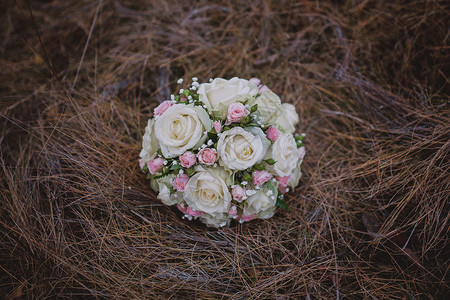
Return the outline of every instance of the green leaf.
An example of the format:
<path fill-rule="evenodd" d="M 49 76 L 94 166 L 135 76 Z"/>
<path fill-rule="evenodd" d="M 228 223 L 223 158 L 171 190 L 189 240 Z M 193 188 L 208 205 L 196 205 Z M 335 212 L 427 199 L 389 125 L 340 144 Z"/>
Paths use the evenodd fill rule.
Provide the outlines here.
<path fill-rule="evenodd" d="M 277 192 L 275 188 L 271 182 L 269 181 L 265 183 L 266 186 L 271 190 L 272 190 L 273 195 L 277 194 Z"/>
<path fill-rule="evenodd" d="M 299 141 L 302 142 L 305 140 L 305 135 L 303 134 L 301 135 L 297 135 L 294 137 L 297 142 Z"/>
<path fill-rule="evenodd" d="M 141 170 L 146 173 L 150 171 L 149 170 L 147 166 L 148 165 L 144 165 L 144 166 Z"/>
<path fill-rule="evenodd" d="M 218 139 L 218 138 L 217 134 L 210 132 L 207 133 L 208 139 L 210 139 L 215 143 Z M 216 131 L 215 130 L 214 127 L 212 130 Z"/>
<path fill-rule="evenodd" d="M 243 180 L 248 182 L 252 182 L 253 179 L 251 175 L 247 173 L 244 173 L 242 176 L 242 178 Z"/>
<path fill-rule="evenodd" d="M 270 165 L 273 165 L 277 162 L 273 159 L 266 159 L 268 160 L 263 160 L 264 162 Z"/>
<path fill-rule="evenodd" d="M 170 195 L 174 194 L 176 192 L 173 186 L 171 186 L 170 189 Z"/>
<path fill-rule="evenodd" d="M 181 166 L 178 164 L 174 165 L 173 164 L 170 168 L 170 171 L 175 171 L 181 169 Z"/>
<path fill-rule="evenodd" d="M 264 165 L 260 163 L 258 163 L 254 165 L 254 168 L 259 171 L 265 170 L 266 169 Z"/>
<path fill-rule="evenodd" d="M 190 176 L 195 172 L 194 167 L 191 167 L 187 169 L 186 173 L 189 177 Z"/>
<path fill-rule="evenodd" d="M 169 175 L 169 173 L 163 173 L 162 175 L 154 176 L 153 177 L 154 180 L 160 179 L 165 177 Z"/>
<path fill-rule="evenodd" d="M 251 106 L 250 110 L 250 114 L 251 113 L 257 112 L 256 111 L 258 108 L 258 104 L 253 104 L 255 105 Z"/>
<path fill-rule="evenodd" d="M 183 91 L 183 95 L 187 98 L 189 96 L 190 92 L 188 89 L 186 89 Z"/>
<path fill-rule="evenodd" d="M 180 96 L 178 95 L 175 96 L 175 101 L 178 102 L 179 102 L 180 98 Z"/>
<path fill-rule="evenodd" d="M 290 209 L 284 200 L 284 198 L 282 194 L 280 192 L 279 195 L 277 198 L 276 202 L 276 206 L 280 207 L 284 209 L 290 210 Z"/>
<path fill-rule="evenodd" d="M 299 141 L 296 142 L 297 148 L 299 148 L 303 146 L 303 144 Z"/>
<path fill-rule="evenodd" d="M 248 116 L 243 116 L 240 121 L 240 122 L 242 125 L 243 126 L 251 121 L 251 118 Z"/>
<path fill-rule="evenodd" d="M 222 129 L 225 131 L 230 130 L 230 127 L 228 126 L 226 126 Z"/>

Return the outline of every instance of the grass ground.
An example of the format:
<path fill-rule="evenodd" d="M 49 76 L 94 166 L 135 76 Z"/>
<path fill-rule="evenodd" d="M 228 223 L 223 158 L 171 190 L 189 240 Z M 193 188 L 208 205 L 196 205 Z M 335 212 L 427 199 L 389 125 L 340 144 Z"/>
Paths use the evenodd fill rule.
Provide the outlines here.
<path fill-rule="evenodd" d="M 449 152 L 450 148 L 449 99 L 449 7 L 446 1 L 191 1 L 110 0 L 90 1 L 37 1 L 19 0 L 0 3 L 0 198 L 0 292 L 6 299 L 87 298 L 208 299 L 343 299 L 444 299 L 449 290 Z M 160 203 L 138 168 L 137 160 L 144 127 L 154 107 L 169 96 L 180 76 L 188 79 L 194 75 L 205 81 L 212 77 L 261 77 L 286 102 L 294 103 L 301 118 L 298 130 L 307 134 L 303 176 L 298 188 L 286 197 L 291 210 L 279 210 L 274 217 L 218 230 L 207 229 L 199 223 L 182 220 L 179 212 Z"/>

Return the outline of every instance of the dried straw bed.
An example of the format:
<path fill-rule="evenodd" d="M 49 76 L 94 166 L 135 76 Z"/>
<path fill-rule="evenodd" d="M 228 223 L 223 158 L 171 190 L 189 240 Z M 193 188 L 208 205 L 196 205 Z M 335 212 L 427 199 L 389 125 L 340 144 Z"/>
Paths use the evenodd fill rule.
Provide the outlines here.
<path fill-rule="evenodd" d="M 109 298 L 186 299 L 201 298 L 316 299 L 414 299 L 443 298 L 448 291 L 449 156 L 449 41 L 448 30 L 449 8 L 444 1 L 391 1 L 312 1 L 145 1 L 123 0 L 84 1 L 53 1 L 2 1 L 0 5 L 1 22 L 0 63 L 0 175 L 0 294 L 9 299 L 27 298 L 32 299 L 87 297 Z M 138 169 L 137 160 L 145 124 L 158 102 L 167 98 L 179 77 L 198 76 L 203 82 L 212 77 L 251 77 L 257 75 L 286 101 L 295 104 L 302 119 L 298 129 L 307 133 L 304 175 L 298 188 L 286 197 L 291 211 L 279 210 L 273 218 L 217 230 L 207 229 L 199 223 L 182 220 L 179 212 L 161 204 Z"/>

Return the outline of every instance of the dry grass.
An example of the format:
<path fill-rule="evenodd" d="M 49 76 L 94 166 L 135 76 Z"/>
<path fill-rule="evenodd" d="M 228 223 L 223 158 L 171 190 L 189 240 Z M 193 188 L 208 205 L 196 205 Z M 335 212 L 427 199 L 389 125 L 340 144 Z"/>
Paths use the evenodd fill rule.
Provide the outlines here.
<path fill-rule="evenodd" d="M 8 299 L 33 299 L 86 297 L 166 299 L 170 298 L 292 299 L 415 299 L 444 298 L 449 289 L 449 133 L 449 7 L 445 1 L 393 1 L 312 1 L 139 1 L 129 0 L 31 1 L 1 1 L 0 84 L 0 293 Z M 178 77 L 198 76 L 203 82 L 212 77 L 248 77 L 261 76 L 285 101 L 295 104 L 302 118 L 299 130 L 307 133 L 304 175 L 298 189 L 286 197 L 292 211 L 279 210 L 272 219 L 216 230 L 181 219 L 179 212 L 160 203 L 136 165 L 144 126 L 153 108 L 175 88 Z"/>

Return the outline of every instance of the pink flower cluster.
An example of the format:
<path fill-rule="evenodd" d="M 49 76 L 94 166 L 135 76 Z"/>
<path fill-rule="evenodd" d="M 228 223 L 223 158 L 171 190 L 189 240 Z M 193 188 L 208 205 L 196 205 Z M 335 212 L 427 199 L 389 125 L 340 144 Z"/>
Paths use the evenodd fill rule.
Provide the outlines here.
<path fill-rule="evenodd" d="M 272 178 L 273 176 L 272 174 L 266 171 L 262 170 L 263 171 L 255 171 L 252 173 L 253 183 L 253 184 L 257 186 L 261 186 L 266 182 Z"/>
<path fill-rule="evenodd" d="M 213 148 L 204 148 L 199 151 L 197 155 L 199 162 L 205 165 L 213 165 L 218 159 L 218 155 L 217 151 Z"/>
<path fill-rule="evenodd" d="M 196 155 L 192 152 L 190 151 L 186 151 L 183 155 L 180 156 L 180 165 L 186 168 L 190 168 L 192 166 L 196 163 Z"/>
<path fill-rule="evenodd" d="M 188 175 L 184 174 L 179 174 L 174 180 L 172 183 L 174 189 L 178 191 L 183 192 L 184 191 L 188 181 L 189 181 L 189 179 Z"/>
<path fill-rule="evenodd" d="M 266 132 L 266 136 L 270 141 L 274 142 L 280 135 L 281 134 L 277 127 L 273 126 L 270 126 Z"/>
<path fill-rule="evenodd" d="M 246 189 L 238 185 L 236 185 L 236 186 L 232 188 L 232 195 L 233 199 L 240 203 L 241 202 L 247 198 L 246 195 Z"/>
<path fill-rule="evenodd" d="M 169 108 L 173 105 L 174 105 L 174 102 L 170 100 L 167 100 L 163 102 L 158 106 L 154 109 L 154 115 L 157 116 L 161 115 Z"/>
<path fill-rule="evenodd" d="M 266 85 L 262 84 L 260 79 L 256 78 L 252 78 L 248 81 L 258 86 L 258 88 L 259 92 L 270 91 L 272 90 Z"/>
<path fill-rule="evenodd" d="M 152 160 L 150 160 L 147 164 L 147 166 L 149 170 L 149 172 L 153 175 L 162 170 L 165 160 L 162 158 L 156 158 Z"/>
<path fill-rule="evenodd" d="M 227 120 L 226 124 L 230 124 L 234 122 L 240 122 L 241 118 L 250 114 L 250 112 L 243 104 L 238 102 L 239 103 L 234 103 L 229 106 L 227 116 Z"/>
<path fill-rule="evenodd" d="M 194 210 L 194 209 L 188 206 L 189 207 L 183 207 L 179 204 L 177 204 L 177 207 L 183 214 L 188 215 L 193 217 L 200 216 L 203 214 L 201 211 Z"/>

